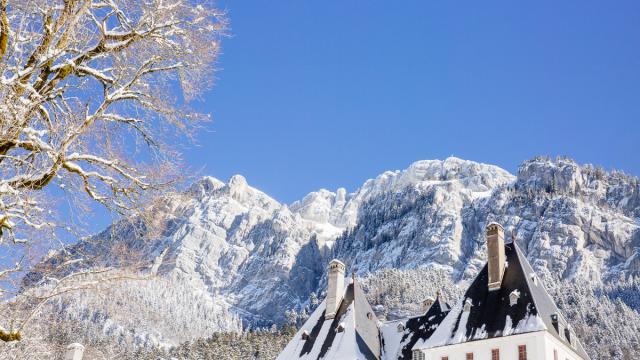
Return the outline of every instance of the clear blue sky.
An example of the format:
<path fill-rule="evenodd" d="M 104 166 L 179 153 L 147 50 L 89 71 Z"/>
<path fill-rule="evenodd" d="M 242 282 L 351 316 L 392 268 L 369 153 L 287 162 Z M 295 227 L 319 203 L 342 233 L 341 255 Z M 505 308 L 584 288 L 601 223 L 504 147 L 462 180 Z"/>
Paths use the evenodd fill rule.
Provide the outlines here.
<path fill-rule="evenodd" d="M 200 147 L 185 151 L 190 166 L 224 180 L 236 173 L 244 174 L 251 184 L 288 203 L 315 189 L 344 186 L 351 191 L 383 170 L 404 168 L 415 160 L 454 156 L 498 165 L 514 173 L 521 162 L 536 155 L 567 155 L 582 163 L 592 163 L 640 175 L 640 1 L 536 1 L 532 2 L 494 1 L 237 1 L 218 1 L 218 6 L 228 10 L 232 36 L 225 41 L 215 88 L 204 96 L 200 109 L 211 113 L 214 120 L 199 138 Z"/>

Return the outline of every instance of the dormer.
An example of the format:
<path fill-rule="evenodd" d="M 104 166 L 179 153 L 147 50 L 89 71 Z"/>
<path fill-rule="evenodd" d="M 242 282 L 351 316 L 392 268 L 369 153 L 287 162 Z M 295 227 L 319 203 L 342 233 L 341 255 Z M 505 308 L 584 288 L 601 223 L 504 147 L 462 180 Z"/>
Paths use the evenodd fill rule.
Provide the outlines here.
<path fill-rule="evenodd" d="M 510 306 L 513 306 L 517 304 L 518 300 L 520 297 L 520 291 L 516 289 L 510 293 L 509 298 L 510 302 Z"/>
<path fill-rule="evenodd" d="M 428 311 L 435 301 L 435 299 L 429 296 L 422 302 L 422 311 L 424 312 Z"/>
<path fill-rule="evenodd" d="M 552 314 L 551 317 L 551 321 L 553 326 L 555 330 L 555 331 L 559 333 L 559 316 L 556 314 Z"/>
<path fill-rule="evenodd" d="M 463 308 L 464 312 L 470 312 L 472 305 L 473 307 L 472 300 L 468 298 L 467 298 L 464 303 Z"/>
<path fill-rule="evenodd" d="M 562 315 L 556 313 L 551 315 L 551 321 L 554 328 L 556 332 L 560 337 L 565 339 L 568 342 L 573 345 L 572 340 L 575 340 L 575 336 L 572 336 L 572 333 L 570 327 Z"/>
<path fill-rule="evenodd" d="M 572 348 L 575 348 L 576 344 L 576 337 L 574 332 L 571 326 L 569 325 L 567 325 L 564 331 L 565 338 Z"/>

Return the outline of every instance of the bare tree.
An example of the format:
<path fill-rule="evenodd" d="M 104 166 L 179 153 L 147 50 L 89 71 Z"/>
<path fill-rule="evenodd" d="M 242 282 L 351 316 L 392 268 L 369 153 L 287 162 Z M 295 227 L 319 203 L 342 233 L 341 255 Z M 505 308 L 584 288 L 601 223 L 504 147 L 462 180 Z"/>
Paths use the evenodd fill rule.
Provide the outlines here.
<path fill-rule="evenodd" d="M 12 260 L 22 258 L 19 253 L 29 248 L 35 239 L 55 236 L 57 230 L 73 228 L 62 216 L 56 216 L 60 205 L 55 202 L 64 195 L 71 200 L 71 209 L 82 212 L 82 199 L 99 203 L 115 213 L 126 214 L 140 207 L 145 195 L 168 181 L 178 159 L 177 139 L 189 135 L 206 116 L 189 110 L 188 102 L 211 85 L 215 61 L 219 53 L 219 41 L 225 30 L 225 15 L 213 7 L 195 4 L 189 0 L 0 0 L 0 242 Z M 13 273 L 26 271 L 28 259 L 0 270 L 0 281 L 10 278 Z M 7 340 L 19 339 L 19 333 L 3 332 Z"/>

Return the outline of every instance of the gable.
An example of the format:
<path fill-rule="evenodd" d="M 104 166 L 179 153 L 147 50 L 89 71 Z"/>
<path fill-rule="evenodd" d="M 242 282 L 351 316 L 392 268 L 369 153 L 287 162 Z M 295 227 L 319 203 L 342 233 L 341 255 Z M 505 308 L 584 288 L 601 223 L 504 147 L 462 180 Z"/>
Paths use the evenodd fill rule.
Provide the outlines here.
<path fill-rule="evenodd" d="M 377 325 L 377 319 L 373 315 L 371 319 L 366 317 L 367 309 L 374 313 L 362 295 L 358 296 L 361 292 L 358 285 L 350 284 L 345 289 L 343 298 L 335 317 L 331 319 L 325 319 L 326 301 L 322 302 L 280 354 L 277 360 L 312 360 L 323 359 L 346 360 L 379 360 L 379 342 Z M 366 321 L 359 318 L 363 310 Z M 377 348 L 370 348 L 371 344 L 378 344 Z M 357 300 L 361 296 L 366 304 Z"/>

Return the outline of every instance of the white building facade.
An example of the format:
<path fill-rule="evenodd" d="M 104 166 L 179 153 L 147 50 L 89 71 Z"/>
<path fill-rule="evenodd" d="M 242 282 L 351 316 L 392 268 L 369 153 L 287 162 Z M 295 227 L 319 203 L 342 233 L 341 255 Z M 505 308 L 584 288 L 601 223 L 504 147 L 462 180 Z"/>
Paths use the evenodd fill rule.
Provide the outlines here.
<path fill-rule="evenodd" d="M 485 360 L 512 359 L 517 360 L 524 359 L 557 360 L 584 360 L 576 352 L 552 336 L 545 330 L 508 336 L 449 345 L 422 350 L 415 350 L 411 357 L 416 360 Z"/>

